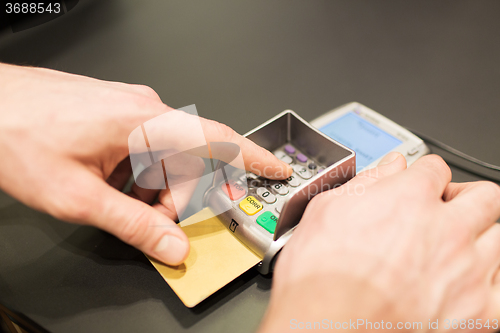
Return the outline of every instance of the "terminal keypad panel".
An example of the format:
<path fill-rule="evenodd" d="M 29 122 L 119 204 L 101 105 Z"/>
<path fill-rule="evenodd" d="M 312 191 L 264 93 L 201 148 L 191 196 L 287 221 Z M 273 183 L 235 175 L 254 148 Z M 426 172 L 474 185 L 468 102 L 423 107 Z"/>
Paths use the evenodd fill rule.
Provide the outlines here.
<path fill-rule="evenodd" d="M 230 180 L 221 184 L 220 187 L 223 192 L 231 201 L 233 206 L 245 213 L 247 217 L 253 221 L 263 229 L 270 235 L 274 234 L 279 217 L 286 199 L 294 193 L 299 187 L 317 174 L 324 171 L 325 167 L 306 155 L 291 144 L 286 144 L 273 152 L 276 157 L 282 161 L 291 165 L 293 172 L 291 176 L 284 180 L 272 180 L 264 178 L 248 172 L 237 180 Z M 242 185 L 246 181 L 248 187 Z"/>

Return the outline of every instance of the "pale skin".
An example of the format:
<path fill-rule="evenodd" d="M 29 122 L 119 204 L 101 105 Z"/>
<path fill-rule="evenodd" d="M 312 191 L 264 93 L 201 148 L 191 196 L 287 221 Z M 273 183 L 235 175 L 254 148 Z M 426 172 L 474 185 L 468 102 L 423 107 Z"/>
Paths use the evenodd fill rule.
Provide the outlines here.
<path fill-rule="evenodd" d="M 310 322 L 326 319 L 337 321 L 362 318 L 374 321 L 422 321 L 426 331 L 428 319 L 480 319 L 484 321 L 500 318 L 500 288 L 498 274 L 500 259 L 500 227 L 494 222 L 500 217 L 500 188 L 493 183 L 481 182 L 459 184 L 451 183 L 451 173 L 445 162 L 437 156 L 426 156 L 407 169 L 404 156 L 389 153 L 378 168 L 357 176 L 344 186 L 318 195 L 311 202 L 293 236 L 282 252 L 276 266 L 269 308 L 260 328 L 261 332 L 291 332 L 290 320 Z M 175 224 L 176 215 L 168 189 L 161 191 L 145 190 L 135 185 L 128 195 L 120 192 L 130 176 L 127 139 L 132 130 L 149 120 L 171 110 L 150 87 L 103 81 L 44 69 L 26 68 L 0 64 L 0 188 L 29 206 L 69 222 L 95 226 L 113 234 L 151 256 L 172 265 L 181 263 L 188 255 L 189 245 L 185 235 Z M 268 152 L 242 137 L 226 126 L 216 122 L 201 119 L 207 142 L 234 142 L 242 149 L 246 169 L 277 179 L 286 178 L 292 171 Z M 167 228 L 148 228 L 153 223 Z M 157 197 L 158 203 L 151 205 Z"/>
<path fill-rule="evenodd" d="M 500 187 L 491 182 L 451 183 L 451 171 L 442 159 L 435 155 L 425 156 L 407 169 L 404 157 L 397 153 L 390 153 L 378 168 L 360 174 L 340 188 L 320 194 L 312 200 L 292 238 L 283 250 L 276 266 L 270 304 L 260 332 L 278 332 L 297 331 L 298 322 L 320 322 L 324 319 L 340 322 L 355 321 L 359 318 L 373 322 L 392 322 L 394 328 L 398 322 L 423 322 L 422 331 L 445 331 L 446 320 L 474 319 L 474 326 L 489 320 L 490 328 L 484 328 L 480 331 L 495 331 L 492 320 L 500 318 L 500 281 L 498 272 L 500 261 L 500 225 L 494 222 L 500 217 Z M 428 330 L 429 319 L 440 323 L 438 330 Z M 474 331 L 467 326 L 463 331 Z M 361 332 L 367 328 L 361 325 Z"/>
<path fill-rule="evenodd" d="M 177 213 L 172 203 L 172 198 L 168 189 L 160 191 L 146 190 L 134 185 L 128 195 L 120 192 L 131 176 L 128 141 L 129 134 L 144 122 L 174 110 L 162 102 L 154 90 L 146 86 L 103 81 L 46 69 L 21 67 L 0 64 L 0 157 L 0 189 L 31 207 L 45 212 L 65 221 L 95 226 L 111 233 L 149 255 L 168 264 L 176 265 L 182 263 L 189 253 L 189 243 L 184 233 L 176 225 Z M 207 142 L 234 142 L 241 148 L 246 168 L 260 175 L 268 165 L 281 180 L 291 174 L 291 168 L 276 158 L 273 154 L 241 136 L 227 126 L 211 120 L 199 118 Z M 178 141 L 184 143 L 190 140 L 193 133 L 178 131 L 179 124 L 172 123 L 170 128 L 160 128 L 158 132 L 166 133 L 179 132 Z M 157 198 L 158 202 L 153 206 L 149 205 Z"/>

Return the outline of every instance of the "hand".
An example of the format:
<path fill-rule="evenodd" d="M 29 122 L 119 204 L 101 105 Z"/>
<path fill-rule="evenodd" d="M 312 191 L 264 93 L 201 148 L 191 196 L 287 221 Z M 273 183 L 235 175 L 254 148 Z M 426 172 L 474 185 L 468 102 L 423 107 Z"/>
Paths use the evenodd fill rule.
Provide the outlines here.
<path fill-rule="evenodd" d="M 473 319 L 476 326 L 479 320 L 484 324 L 488 318 L 490 327 L 482 330 L 493 332 L 500 316 L 500 287 L 498 276 L 500 260 L 500 226 L 494 222 L 500 217 L 500 188 L 491 182 L 451 183 L 451 170 L 440 157 L 433 155 L 423 157 L 406 170 L 406 160 L 399 153 L 390 153 L 377 168 L 363 172 L 341 187 L 318 195 L 310 202 L 300 223 L 278 259 L 275 271 L 270 305 L 261 329 L 265 332 L 290 331 L 316 321 L 324 325 L 339 322 L 355 322 L 359 319 L 372 322 L 390 322 L 394 330 L 398 322 L 422 322 L 422 331 L 429 331 L 429 322 L 439 321 L 439 331 L 445 331 L 452 320 Z M 359 329 L 373 331 L 363 325 Z M 354 328 L 349 325 L 342 328 L 347 330 Z"/>
<path fill-rule="evenodd" d="M 167 128 L 156 128 L 157 139 L 166 138 L 159 133 L 178 133 L 177 140 L 172 145 L 189 142 L 194 134 L 182 130 L 185 123 L 192 122 L 194 117 L 167 107 L 150 87 L 103 81 L 45 69 L 20 67 L 0 64 L 0 153 L 2 160 L 0 167 L 0 188 L 27 205 L 69 222 L 93 225 L 109 232 L 153 257 L 170 264 L 179 264 L 188 256 L 189 246 L 186 236 L 175 224 L 176 214 L 169 189 L 158 191 L 143 189 L 134 184 L 128 196 L 120 191 L 131 176 L 131 166 L 127 157 L 129 153 L 128 138 L 133 130 L 148 120 L 167 113 L 174 115 L 180 122 L 167 124 Z M 240 147 L 246 168 L 259 174 L 267 170 L 267 176 L 285 178 L 291 174 L 291 169 L 267 151 L 239 135 L 225 125 L 201 118 L 195 118 L 201 124 L 207 142 L 233 142 Z M 153 207 L 149 205 L 158 197 L 159 202 Z M 149 228 L 150 224 L 166 228 Z"/>

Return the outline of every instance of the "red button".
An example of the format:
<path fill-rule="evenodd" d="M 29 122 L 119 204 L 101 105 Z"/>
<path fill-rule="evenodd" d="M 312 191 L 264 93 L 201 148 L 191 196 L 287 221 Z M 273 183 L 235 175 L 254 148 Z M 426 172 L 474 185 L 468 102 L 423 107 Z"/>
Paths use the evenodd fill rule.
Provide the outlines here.
<path fill-rule="evenodd" d="M 228 182 L 221 185 L 221 188 L 224 193 L 233 201 L 237 200 L 244 196 L 246 193 L 245 188 L 243 187 L 241 183 L 236 182 L 232 180 L 229 180 Z"/>

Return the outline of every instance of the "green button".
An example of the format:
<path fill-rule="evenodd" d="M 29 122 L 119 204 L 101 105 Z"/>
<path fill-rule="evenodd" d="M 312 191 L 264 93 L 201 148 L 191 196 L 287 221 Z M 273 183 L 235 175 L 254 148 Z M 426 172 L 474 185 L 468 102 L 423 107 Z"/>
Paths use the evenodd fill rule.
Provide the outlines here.
<path fill-rule="evenodd" d="M 278 219 L 275 215 L 268 211 L 266 211 L 257 218 L 257 223 L 267 230 L 269 232 L 274 234 L 275 230 Z"/>

